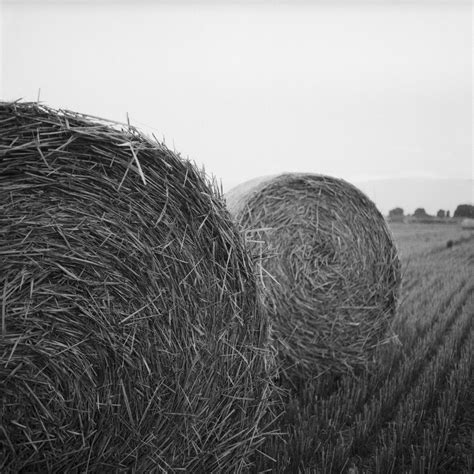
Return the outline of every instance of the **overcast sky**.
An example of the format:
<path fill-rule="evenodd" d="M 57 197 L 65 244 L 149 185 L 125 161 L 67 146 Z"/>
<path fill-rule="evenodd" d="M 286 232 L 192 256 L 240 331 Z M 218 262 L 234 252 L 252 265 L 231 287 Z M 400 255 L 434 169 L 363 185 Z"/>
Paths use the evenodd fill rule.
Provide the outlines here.
<path fill-rule="evenodd" d="M 173 2 L 122 1 L 58 2 L 34 0 L 2 2 L 2 73 L 0 89 L 2 99 L 40 99 L 46 104 L 124 121 L 128 113 L 133 124 L 164 139 L 169 147 L 205 166 L 206 170 L 222 180 L 225 189 L 253 177 L 285 171 L 321 172 L 351 180 L 420 176 L 425 177 L 472 178 L 472 2 L 389 1 L 363 2 L 297 2 L 296 6 L 275 1 L 213 2 L 185 1 Z"/>

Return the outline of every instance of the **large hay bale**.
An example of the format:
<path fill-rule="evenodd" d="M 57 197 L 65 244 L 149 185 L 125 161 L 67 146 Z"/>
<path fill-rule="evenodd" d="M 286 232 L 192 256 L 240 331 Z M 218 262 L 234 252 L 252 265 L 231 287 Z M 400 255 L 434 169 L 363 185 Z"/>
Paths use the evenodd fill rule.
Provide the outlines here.
<path fill-rule="evenodd" d="M 227 193 L 228 208 L 245 231 L 253 254 L 263 253 L 260 261 L 262 268 L 261 288 L 264 296 L 266 309 L 273 321 L 275 343 L 284 365 L 290 374 L 318 375 L 324 372 L 343 373 L 365 366 L 372 356 L 371 351 L 384 337 L 389 321 L 395 310 L 400 281 L 400 268 L 395 245 L 383 217 L 374 204 L 359 190 L 345 181 L 322 175 L 292 173 L 252 180 L 237 187 Z"/>
<path fill-rule="evenodd" d="M 137 130 L 66 111 L 58 111 L 33 103 L 0 103 L 0 273 L 2 285 L 0 352 L 0 472 L 140 471 L 237 472 L 246 468 L 252 452 L 262 441 L 262 417 L 268 404 L 267 349 L 267 319 L 259 310 L 252 267 L 231 217 L 210 181 L 192 165 L 164 147 L 142 136 Z"/>
<path fill-rule="evenodd" d="M 474 219 L 470 218 L 465 218 L 461 221 L 461 225 L 462 229 L 474 229 Z"/>

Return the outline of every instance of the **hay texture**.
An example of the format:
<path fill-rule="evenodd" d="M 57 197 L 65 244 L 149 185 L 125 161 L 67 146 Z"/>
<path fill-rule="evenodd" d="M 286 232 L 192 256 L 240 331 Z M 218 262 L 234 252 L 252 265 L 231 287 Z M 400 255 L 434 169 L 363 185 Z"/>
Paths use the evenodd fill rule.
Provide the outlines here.
<path fill-rule="evenodd" d="M 106 471 L 173 472 L 224 472 L 245 470 L 256 447 L 263 441 L 262 417 L 266 409 L 269 384 L 266 373 L 268 332 L 266 318 L 259 310 L 252 267 L 238 233 L 213 184 L 194 166 L 160 144 L 142 136 L 136 129 L 65 111 L 58 111 L 33 103 L 0 103 L 0 269 L 2 298 L 0 340 L 0 472 L 102 472 Z"/>
<path fill-rule="evenodd" d="M 390 320 L 395 310 L 400 281 L 400 268 L 395 245 L 383 217 L 372 202 L 354 186 L 342 180 L 315 174 L 283 174 L 275 177 L 261 178 L 237 186 L 226 195 L 228 206 L 238 223 L 245 229 L 249 246 L 261 265 L 261 290 L 264 297 L 266 310 L 273 321 L 273 334 L 283 367 L 291 373 L 303 375 L 317 375 L 324 372 L 343 373 L 365 366 L 372 356 L 372 351 L 383 339 Z"/>

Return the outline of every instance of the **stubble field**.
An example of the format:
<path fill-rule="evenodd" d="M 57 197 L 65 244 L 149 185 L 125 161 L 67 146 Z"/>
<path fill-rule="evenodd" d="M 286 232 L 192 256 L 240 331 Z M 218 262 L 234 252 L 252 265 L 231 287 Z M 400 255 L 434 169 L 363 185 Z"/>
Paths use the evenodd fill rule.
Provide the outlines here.
<path fill-rule="evenodd" d="M 258 471 L 303 472 L 397 473 L 402 472 L 429 473 L 450 473 L 473 472 L 474 428 L 474 232 L 463 230 L 459 225 L 435 224 L 398 224 L 391 225 L 401 256 L 403 276 L 400 302 L 392 327 L 392 339 L 377 350 L 373 366 L 364 373 L 336 380 L 328 376 L 311 382 L 303 381 L 290 388 L 283 398 L 280 419 L 274 429 L 280 433 L 269 439 L 256 460 Z"/>

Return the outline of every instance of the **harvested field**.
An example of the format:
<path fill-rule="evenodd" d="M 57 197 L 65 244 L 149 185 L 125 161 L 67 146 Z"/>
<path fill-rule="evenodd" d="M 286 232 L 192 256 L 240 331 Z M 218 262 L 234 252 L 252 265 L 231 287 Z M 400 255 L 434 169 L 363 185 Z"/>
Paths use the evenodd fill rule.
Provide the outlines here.
<path fill-rule="evenodd" d="M 0 472 L 73 472 L 136 471 L 239 472 L 247 469 L 254 453 L 263 440 L 269 398 L 268 357 L 268 326 L 265 314 L 260 311 L 252 268 L 239 236 L 213 184 L 196 167 L 158 143 L 143 136 L 136 129 L 66 111 L 58 111 L 33 103 L 0 103 L 0 270 L 2 298 L 0 349 Z"/>
<path fill-rule="evenodd" d="M 434 250 L 442 250 L 447 246 L 447 242 L 451 241 L 454 246 L 466 239 L 470 239 L 473 231 L 463 229 L 459 220 L 453 219 L 450 224 L 422 224 L 412 223 L 408 224 L 398 223 L 389 224 L 397 244 L 402 259 L 411 259 L 416 255 L 421 253 L 430 252 Z"/>
<path fill-rule="evenodd" d="M 265 308 L 273 324 L 273 335 L 281 364 L 282 373 L 286 375 L 318 376 L 325 372 L 344 373 L 362 369 L 371 362 L 374 349 L 386 339 L 388 326 L 395 312 L 400 282 L 400 271 L 397 250 L 383 217 L 372 202 L 359 190 L 343 180 L 321 175 L 290 173 L 279 176 L 254 180 L 236 187 L 226 195 L 228 206 L 237 222 L 245 232 L 249 248 L 261 269 L 260 289 L 263 296 Z"/>

